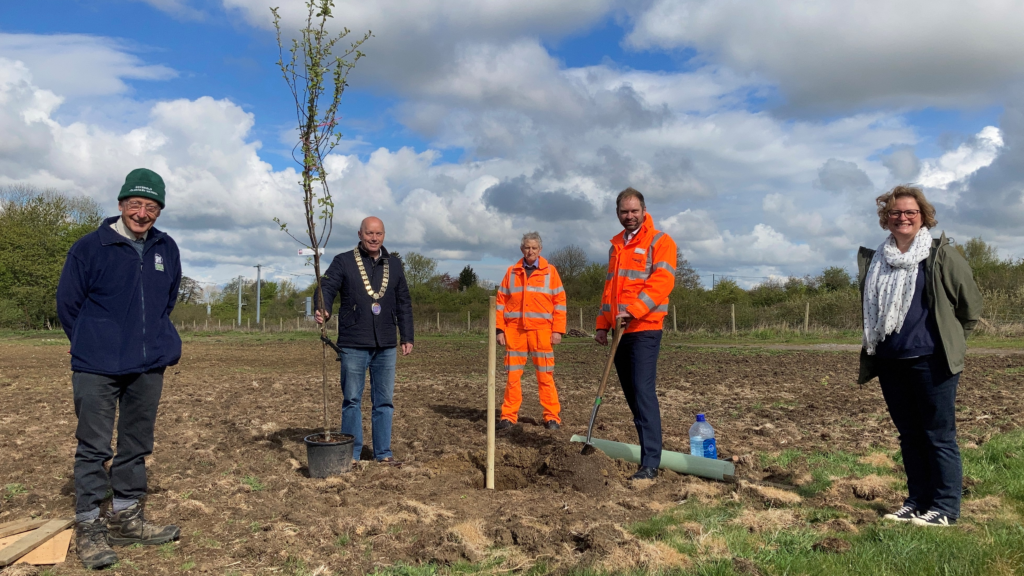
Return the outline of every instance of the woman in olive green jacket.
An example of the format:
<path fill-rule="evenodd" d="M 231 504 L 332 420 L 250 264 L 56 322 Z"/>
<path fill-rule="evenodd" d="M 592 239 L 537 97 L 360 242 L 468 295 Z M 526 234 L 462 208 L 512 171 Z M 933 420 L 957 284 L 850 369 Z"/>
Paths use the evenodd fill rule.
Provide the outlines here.
<path fill-rule="evenodd" d="M 955 414 L 956 392 L 966 350 L 966 339 L 981 316 L 982 300 L 968 263 L 944 236 L 934 240 L 928 231 L 936 225 L 935 210 L 918 187 L 899 186 L 876 199 L 880 226 L 891 233 L 875 251 L 862 247 L 858 255 L 859 278 L 863 304 L 864 332 L 859 382 L 863 384 L 877 376 L 892 420 L 900 435 L 900 444 L 908 482 L 908 496 L 901 507 L 883 518 L 923 526 L 950 526 L 959 518 L 963 471 L 956 439 Z"/>

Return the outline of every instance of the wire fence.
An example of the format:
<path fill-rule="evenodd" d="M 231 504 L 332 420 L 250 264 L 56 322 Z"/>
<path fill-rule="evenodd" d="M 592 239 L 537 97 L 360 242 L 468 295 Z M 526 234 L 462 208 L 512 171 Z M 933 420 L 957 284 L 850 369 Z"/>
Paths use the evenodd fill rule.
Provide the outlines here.
<path fill-rule="evenodd" d="M 782 302 L 767 306 L 756 306 L 747 302 L 731 303 L 712 303 L 696 300 L 685 300 L 669 304 L 669 311 L 664 323 L 664 330 L 683 333 L 704 332 L 725 333 L 769 329 L 809 332 L 832 331 L 858 331 L 862 329 L 860 294 L 849 294 L 821 295 L 812 298 Z M 190 314 L 183 318 L 173 318 L 176 328 L 183 332 L 224 332 L 231 331 L 256 332 L 319 331 L 318 325 L 309 317 L 290 317 L 262 318 L 259 323 L 250 317 L 243 317 L 240 325 L 236 319 L 226 320 Z M 488 323 L 486 312 L 478 308 L 455 312 L 424 311 L 413 308 L 414 330 L 417 335 L 437 335 L 486 334 Z M 1007 336 L 1024 335 L 1024 307 L 1019 306 L 1020 294 L 1005 295 L 985 294 L 985 314 L 976 329 L 979 333 Z M 593 335 L 600 307 L 588 306 L 570 306 L 567 312 L 567 329 L 572 336 Z M 331 333 L 337 333 L 337 317 L 329 319 L 328 328 Z"/>

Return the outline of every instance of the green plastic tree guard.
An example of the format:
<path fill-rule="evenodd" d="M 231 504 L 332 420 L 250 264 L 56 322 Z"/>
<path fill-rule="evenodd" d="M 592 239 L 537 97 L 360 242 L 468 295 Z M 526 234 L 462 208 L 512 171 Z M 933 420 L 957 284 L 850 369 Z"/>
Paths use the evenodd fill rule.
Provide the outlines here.
<path fill-rule="evenodd" d="M 660 468 L 668 469 L 678 473 L 689 474 L 711 479 L 730 482 L 735 481 L 735 467 L 732 462 L 688 455 L 663 449 Z M 640 460 L 640 446 L 593 438 L 590 443 L 596 448 L 600 450 L 613 459 L 620 459 L 639 464 Z M 587 437 L 580 435 L 573 435 L 570 441 L 584 443 Z"/>

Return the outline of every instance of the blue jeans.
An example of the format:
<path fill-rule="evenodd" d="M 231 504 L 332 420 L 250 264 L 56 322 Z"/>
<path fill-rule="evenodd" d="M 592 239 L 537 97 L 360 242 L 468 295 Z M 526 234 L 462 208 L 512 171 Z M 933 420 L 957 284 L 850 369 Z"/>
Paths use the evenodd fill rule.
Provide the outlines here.
<path fill-rule="evenodd" d="M 879 360 L 879 382 L 892 420 L 899 433 L 900 446 L 908 483 L 908 495 L 904 505 L 923 511 L 936 510 L 954 518 L 959 517 L 962 491 L 962 475 L 961 460 L 956 438 L 955 405 L 959 374 L 950 375 L 942 354 L 907 359 Z"/>
<path fill-rule="evenodd" d="M 636 429 L 638 433 L 641 456 L 640 466 L 658 469 L 660 465 L 662 448 L 662 431 L 659 402 L 656 393 L 657 363 L 662 335 L 661 329 L 623 334 L 614 361 L 624 395 L 633 416 Z"/>
<path fill-rule="evenodd" d="M 391 447 L 396 354 L 397 347 L 383 348 L 377 347 L 361 348 L 342 348 L 340 356 L 341 366 L 340 382 L 343 395 L 341 418 L 341 433 L 354 436 L 353 458 L 358 460 L 363 446 L 361 404 L 367 370 L 369 368 L 372 405 L 371 422 L 374 459 L 379 460 L 392 456 Z"/>

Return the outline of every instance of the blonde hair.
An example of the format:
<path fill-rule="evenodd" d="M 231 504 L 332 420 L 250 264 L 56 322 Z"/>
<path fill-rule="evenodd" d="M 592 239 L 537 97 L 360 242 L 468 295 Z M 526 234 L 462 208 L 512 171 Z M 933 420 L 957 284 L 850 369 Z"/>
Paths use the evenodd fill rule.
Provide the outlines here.
<path fill-rule="evenodd" d="M 888 192 L 877 197 L 876 202 L 880 226 L 883 230 L 888 230 L 888 212 L 895 209 L 896 199 L 903 197 L 913 198 L 918 205 L 921 212 L 922 225 L 930 229 L 937 226 L 936 213 L 934 206 L 928 201 L 920 188 L 908 185 L 898 185 Z"/>

